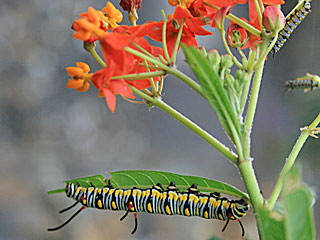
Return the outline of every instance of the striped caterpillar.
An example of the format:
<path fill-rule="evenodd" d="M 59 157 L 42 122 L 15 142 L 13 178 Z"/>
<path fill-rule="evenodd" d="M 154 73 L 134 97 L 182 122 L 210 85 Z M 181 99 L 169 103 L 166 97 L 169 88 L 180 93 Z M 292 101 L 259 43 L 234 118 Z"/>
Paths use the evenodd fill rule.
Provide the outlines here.
<path fill-rule="evenodd" d="M 320 80 L 319 76 L 307 73 L 305 76 L 297 78 L 294 80 L 289 80 L 284 82 L 285 88 L 286 88 L 285 92 L 289 91 L 288 90 L 292 91 L 296 88 L 305 88 L 305 92 L 311 90 L 312 90 L 315 88 L 319 88 L 320 86 Z"/>
<path fill-rule="evenodd" d="M 129 213 L 133 213 L 135 221 L 135 225 L 132 234 L 136 232 L 138 223 L 137 218 L 137 212 L 145 212 L 153 214 L 178 215 L 189 216 L 196 216 L 208 219 L 217 219 L 227 221 L 222 230 L 225 230 L 230 220 L 237 220 L 242 228 L 242 237 L 245 234 L 243 226 L 240 220 L 241 217 L 245 216 L 249 209 L 249 205 L 242 199 L 238 200 L 229 200 L 224 197 L 220 197 L 220 193 L 212 193 L 208 194 L 199 192 L 196 184 L 192 184 L 187 191 L 179 191 L 174 182 L 171 182 L 165 191 L 160 183 L 146 189 L 133 188 L 127 189 L 113 188 L 109 181 L 107 187 L 99 188 L 93 187 L 85 188 L 73 183 L 67 183 L 65 190 L 66 196 L 77 201 L 69 207 L 60 211 L 59 213 L 64 212 L 74 207 L 80 202 L 83 206 L 64 223 L 57 227 L 48 229 L 48 231 L 55 231 L 62 228 L 67 224 L 83 210 L 86 208 L 95 208 L 103 210 L 121 211 L 126 211 L 124 215 L 120 220 L 122 221 Z"/>
<path fill-rule="evenodd" d="M 279 52 L 280 48 L 285 44 L 288 39 L 290 39 L 290 36 L 292 33 L 302 21 L 311 11 L 311 5 L 310 1 L 309 1 L 304 0 L 302 7 L 293 11 L 293 13 L 288 16 L 284 27 L 278 34 L 278 38 L 272 50 L 273 54 Z"/>

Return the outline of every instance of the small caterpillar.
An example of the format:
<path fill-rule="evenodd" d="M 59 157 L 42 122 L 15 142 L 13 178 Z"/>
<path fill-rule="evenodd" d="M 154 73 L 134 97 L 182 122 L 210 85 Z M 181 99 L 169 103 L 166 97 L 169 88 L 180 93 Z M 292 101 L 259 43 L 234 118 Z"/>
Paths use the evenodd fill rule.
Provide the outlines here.
<path fill-rule="evenodd" d="M 319 88 L 320 86 L 320 78 L 316 75 L 314 75 L 307 73 L 305 76 L 298 78 L 294 80 L 289 80 L 284 82 L 285 88 L 286 88 L 285 92 L 289 90 L 292 91 L 296 88 L 301 88 L 299 87 L 305 88 L 305 91 L 313 90 L 315 88 Z"/>
<path fill-rule="evenodd" d="M 304 0 L 303 5 L 300 9 L 297 9 L 291 14 L 287 17 L 286 22 L 284 27 L 278 34 L 278 38 L 272 50 L 273 54 L 279 52 L 280 48 L 285 44 L 288 39 L 290 39 L 290 36 L 292 33 L 302 21 L 311 11 L 311 5 L 310 1 L 305 1 Z"/>
<path fill-rule="evenodd" d="M 237 220 L 241 227 L 243 237 L 245 232 L 242 224 L 240 218 L 246 215 L 249 209 L 249 205 L 242 199 L 238 200 L 229 200 L 224 197 L 220 197 L 220 193 L 200 193 L 196 184 L 192 184 L 187 191 L 179 191 L 174 182 L 171 182 L 165 191 L 160 183 L 147 189 L 132 188 L 128 189 L 113 188 L 109 181 L 108 186 L 101 188 L 92 187 L 86 188 L 82 187 L 73 183 L 67 183 L 65 190 L 66 196 L 77 201 L 69 207 L 60 211 L 59 213 L 65 212 L 80 203 L 83 204 L 81 208 L 65 222 L 61 225 L 57 227 L 48 229 L 48 231 L 55 231 L 62 228 L 67 224 L 83 210 L 86 208 L 95 208 L 103 210 L 109 210 L 118 211 L 122 210 L 126 212 L 120 220 L 121 222 L 129 213 L 133 213 L 135 221 L 135 225 L 132 234 L 136 232 L 138 223 L 137 218 L 137 212 L 145 212 L 153 214 L 178 215 L 189 216 L 196 216 L 208 219 L 217 219 L 227 221 L 222 230 L 225 230 L 230 220 Z"/>

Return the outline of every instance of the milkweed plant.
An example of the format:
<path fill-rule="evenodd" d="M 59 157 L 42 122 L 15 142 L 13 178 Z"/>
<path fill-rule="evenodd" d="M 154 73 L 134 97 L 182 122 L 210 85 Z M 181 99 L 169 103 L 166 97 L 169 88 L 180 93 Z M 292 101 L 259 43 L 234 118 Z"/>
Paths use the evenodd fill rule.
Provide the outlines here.
<path fill-rule="evenodd" d="M 278 52 L 293 30 L 311 10 L 306 8 L 310 1 L 299 1 L 286 18 L 281 11 L 282 0 L 168 0 L 169 5 L 174 6 L 174 11 L 168 15 L 162 10 L 162 20 L 142 23 L 138 22 L 138 11 L 141 5 L 141 0 L 120 0 L 120 6 L 127 12 L 130 25 L 122 25 L 123 15 L 111 2 L 107 2 L 105 7 L 100 10 L 88 6 L 88 11 L 80 14 L 72 23 L 73 37 L 83 42 L 84 49 L 92 56 L 101 67 L 97 72 L 91 72 L 89 65 L 83 62 L 76 62 L 75 66 L 66 67 L 69 77 L 66 88 L 75 89 L 79 92 L 85 92 L 91 87 L 96 88 L 98 97 L 106 101 L 106 106 L 112 113 L 116 111 L 116 100 L 142 104 L 148 108 L 157 107 L 192 131 L 218 151 L 237 168 L 247 191 L 241 195 L 236 191 L 229 191 L 228 194 L 242 198 L 252 206 L 260 239 L 315 239 L 315 228 L 313 212 L 314 194 L 301 180 L 301 170 L 293 165 L 308 136 L 316 138 L 319 131 L 320 114 L 307 126 L 300 129 L 300 135 L 286 160 L 270 196 L 264 196 L 259 186 L 252 163 L 253 159 L 251 151 L 251 133 L 257 106 L 265 62 L 273 57 L 269 53 Z M 164 95 L 164 83 L 168 75 L 172 75 L 187 85 L 204 99 L 204 104 L 208 102 L 217 115 L 220 123 L 234 148 L 232 149 L 215 137 L 213 133 L 209 133 L 166 102 Z M 225 49 L 207 49 L 203 46 L 199 46 L 196 39 L 198 35 L 212 39 L 221 38 Z M 187 63 L 194 73 L 195 79 L 182 72 L 177 61 L 177 54 L 179 50 L 183 51 Z M 239 4 L 246 5 L 249 9 L 249 20 L 232 14 L 232 8 Z M 212 35 L 211 28 L 217 28 L 221 35 Z M 158 42 L 158 46 L 150 45 L 148 38 Z M 101 57 L 96 51 L 97 46 L 101 51 Z M 215 187 L 218 192 L 227 192 Z M 224 183 L 224 188 L 229 185 Z M 136 187 L 132 183 L 130 187 Z"/>

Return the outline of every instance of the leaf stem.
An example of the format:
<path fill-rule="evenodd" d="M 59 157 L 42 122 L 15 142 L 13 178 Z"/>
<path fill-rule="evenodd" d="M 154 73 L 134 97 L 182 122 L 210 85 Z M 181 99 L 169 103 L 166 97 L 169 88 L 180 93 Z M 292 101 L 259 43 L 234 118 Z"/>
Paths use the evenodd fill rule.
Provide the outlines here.
<path fill-rule="evenodd" d="M 320 122 L 320 113 L 319 113 L 315 120 L 311 123 L 309 127 L 305 127 L 301 129 L 301 133 L 298 139 L 286 161 L 277 181 L 277 182 L 269 199 L 268 203 L 268 207 L 271 211 L 272 210 L 279 196 L 283 186 L 284 179 L 286 175 L 290 170 L 295 162 L 296 159 L 305 142 L 311 133 L 313 129 L 317 127 L 317 126 Z"/>
<path fill-rule="evenodd" d="M 222 143 L 214 137 L 200 127 L 189 119 L 170 106 L 164 102 L 158 97 L 159 98 L 154 98 L 147 95 L 142 92 L 131 86 L 130 87 L 136 94 L 150 102 L 171 116 L 185 126 L 195 133 L 215 148 L 233 163 L 235 164 L 237 163 L 238 157 L 230 148 L 228 148 Z"/>

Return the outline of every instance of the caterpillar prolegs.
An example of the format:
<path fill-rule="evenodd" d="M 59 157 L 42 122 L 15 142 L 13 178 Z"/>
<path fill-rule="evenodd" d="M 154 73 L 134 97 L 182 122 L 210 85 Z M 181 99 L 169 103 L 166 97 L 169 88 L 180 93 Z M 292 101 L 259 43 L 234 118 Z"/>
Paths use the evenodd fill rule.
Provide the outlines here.
<path fill-rule="evenodd" d="M 200 193 L 196 184 L 192 184 L 187 191 L 179 191 L 174 182 L 171 182 L 165 190 L 160 183 L 146 189 L 133 188 L 127 189 L 113 188 L 109 182 L 107 186 L 102 188 L 91 187 L 85 188 L 73 183 L 67 183 L 65 190 L 67 197 L 74 199 L 76 202 L 71 206 L 58 212 L 60 213 L 66 211 L 81 203 L 82 207 L 64 223 L 57 227 L 48 229 L 48 231 L 55 231 L 63 227 L 68 223 L 85 208 L 95 208 L 103 210 L 121 211 L 125 211 L 124 216 L 119 220 L 122 220 L 130 213 L 134 214 L 135 224 L 132 234 L 136 232 L 138 223 L 137 216 L 137 212 L 145 212 L 153 214 L 196 216 L 208 219 L 217 219 L 227 221 L 222 230 L 225 230 L 230 220 L 237 220 L 241 227 L 243 237 L 245 232 L 242 224 L 240 218 L 246 215 L 249 209 L 249 205 L 242 199 L 238 200 L 230 200 L 224 197 L 220 197 L 220 193 Z"/>

